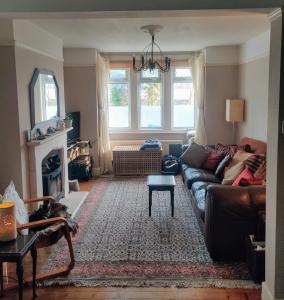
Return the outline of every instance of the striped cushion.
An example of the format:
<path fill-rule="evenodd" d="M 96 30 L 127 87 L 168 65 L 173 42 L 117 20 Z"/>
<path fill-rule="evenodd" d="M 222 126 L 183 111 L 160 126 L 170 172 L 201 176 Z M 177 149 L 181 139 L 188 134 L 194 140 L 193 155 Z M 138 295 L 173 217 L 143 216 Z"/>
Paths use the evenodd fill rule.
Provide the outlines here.
<path fill-rule="evenodd" d="M 226 155 L 230 154 L 230 155 L 232 158 L 237 151 L 243 151 L 252 153 L 251 152 L 251 150 L 250 145 L 246 144 L 247 145 L 225 145 L 218 143 L 215 147 L 216 150 L 222 152 Z"/>
<path fill-rule="evenodd" d="M 254 154 L 245 161 L 245 164 L 246 166 L 253 175 L 257 170 L 263 163 L 265 160 L 265 155 L 258 155 Z"/>

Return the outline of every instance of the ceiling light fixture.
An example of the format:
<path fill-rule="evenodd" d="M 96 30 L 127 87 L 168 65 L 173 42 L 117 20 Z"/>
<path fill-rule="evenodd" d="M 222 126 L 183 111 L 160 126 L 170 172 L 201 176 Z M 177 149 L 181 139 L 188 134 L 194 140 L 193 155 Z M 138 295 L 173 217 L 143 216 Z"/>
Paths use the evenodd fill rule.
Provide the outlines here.
<path fill-rule="evenodd" d="M 141 54 L 141 60 L 139 66 L 136 65 L 135 53 L 133 56 L 133 69 L 135 72 L 139 72 L 143 70 L 145 71 L 148 70 L 153 71 L 154 69 L 158 69 L 163 72 L 168 72 L 170 69 L 171 59 L 163 54 L 162 50 L 159 46 L 155 41 L 155 36 L 154 38 L 155 33 L 159 32 L 164 27 L 160 25 L 147 25 L 147 26 L 140 27 L 143 31 L 150 34 L 152 38 L 151 42 L 147 45 L 146 45 Z"/>

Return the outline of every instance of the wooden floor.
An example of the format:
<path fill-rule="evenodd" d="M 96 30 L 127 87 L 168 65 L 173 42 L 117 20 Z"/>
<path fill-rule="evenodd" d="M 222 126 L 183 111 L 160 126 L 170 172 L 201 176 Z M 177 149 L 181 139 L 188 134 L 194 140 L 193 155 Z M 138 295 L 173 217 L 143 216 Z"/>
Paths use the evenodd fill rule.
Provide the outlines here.
<path fill-rule="evenodd" d="M 88 288 L 60 287 L 56 288 L 38 288 L 37 290 L 38 300 L 60 300 L 69 299 L 67 300 L 80 299 L 111 300 L 123 299 L 127 300 L 134 299 L 140 300 L 144 299 L 167 300 L 177 299 L 182 300 L 260 300 L 261 298 L 259 290 L 232 289 L 204 288 L 122 288 Z M 38 254 L 38 268 L 40 268 L 51 251 L 53 249 L 39 249 Z M 28 254 L 24 261 L 25 278 L 31 275 L 31 259 Z M 95 180 L 91 180 L 80 184 L 80 189 L 83 191 L 89 191 L 95 183 Z M 3 299 L 7 300 L 14 299 L 18 299 L 18 295 L 16 290 L 6 292 Z M 7 269 L 8 275 L 16 279 L 15 268 L 13 264 L 8 264 Z M 24 300 L 32 299 L 32 292 L 30 288 L 26 288 L 24 294 Z M 12 283 L 12 280 L 8 279 L 8 283 Z M 4 273 L 7 271 L 4 267 Z"/>

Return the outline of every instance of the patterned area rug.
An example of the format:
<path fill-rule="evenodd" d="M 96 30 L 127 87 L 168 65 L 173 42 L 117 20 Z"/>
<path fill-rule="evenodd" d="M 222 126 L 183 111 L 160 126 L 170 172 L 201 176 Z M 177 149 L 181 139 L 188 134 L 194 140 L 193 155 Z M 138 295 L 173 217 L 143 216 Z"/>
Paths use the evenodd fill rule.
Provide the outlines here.
<path fill-rule="evenodd" d="M 190 202 L 189 195 L 180 178 L 177 178 L 177 185 L 175 191 L 175 217 L 171 218 L 169 192 L 153 192 L 152 218 L 148 216 L 148 191 L 145 178 L 131 179 L 127 178 L 117 179 L 103 178 L 98 180 L 77 215 L 77 219 L 80 229 L 73 241 L 76 261 L 75 267 L 67 277 L 44 281 L 44 285 L 107 286 L 166 286 L 189 287 L 226 287 L 257 288 L 258 286 L 251 282 L 245 263 L 213 263 L 208 253 Z M 64 242 L 60 242 L 55 247 L 44 268 L 46 270 L 61 266 L 66 260 L 67 247 Z"/>

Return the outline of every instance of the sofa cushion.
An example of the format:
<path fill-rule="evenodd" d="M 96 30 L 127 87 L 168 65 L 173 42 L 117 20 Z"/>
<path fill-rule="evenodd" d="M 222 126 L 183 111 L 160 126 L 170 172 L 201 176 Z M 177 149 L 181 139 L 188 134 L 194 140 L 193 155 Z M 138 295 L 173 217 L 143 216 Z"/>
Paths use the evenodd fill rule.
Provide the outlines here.
<path fill-rule="evenodd" d="M 206 197 L 207 187 L 213 183 L 208 182 L 204 182 L 198 181 L 199 182 L 194 182 L 192 185 L 191 191 L 192 191 L 194 205 L 196 206 L 197 212 L 203 221 L 204 221 L 205 213 L 205 201 Z"/>
<path fill-rule="evenodd" d="M 189 165 L 194 168 L 200 168 L 209 155 L 209 151 L 205 149 L 202 145 L 199 145 L 195 143 L 192 143 L 185 151 L 181 156 L 181 160 Z"/>
<path fill-rule="evenodd" d="M 188 187 L 190 189 L 193 183 L 199 181 L 214 183 L 221 183 L 221 179 L 217 178 L 212 172 L 201 169 L 194 168 L 188 167 L 183 166 L 183 172 L 184 180 Z"/>

